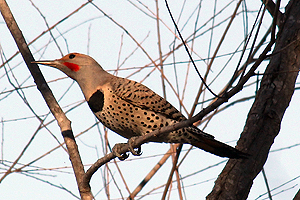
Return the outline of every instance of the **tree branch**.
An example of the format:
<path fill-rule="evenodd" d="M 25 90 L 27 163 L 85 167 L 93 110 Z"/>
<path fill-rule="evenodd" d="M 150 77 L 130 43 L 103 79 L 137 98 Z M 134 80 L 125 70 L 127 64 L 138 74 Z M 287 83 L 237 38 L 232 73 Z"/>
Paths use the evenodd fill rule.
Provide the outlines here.
<path fill-rule="evenodd" d="M 50 110 L 54 116 L 57 121 L 60 128 L 66 144 L 75 175 L 80 194 L 82 199 L 93 199 L 89 185 L 84 185 L 87 187 L 82 187 L 81 181 L 84 174 L 84 170 L 75 140 L 71 127 L 71 123 L 62 110 L 58 104 L 44 78 L 37 64 L 30 63 L 35 60 L 34 59 L 23 36 L 21 31 L 18 26 L 5 0 L 0 0 L 0 7 L 1 13 L 16 43 L 29 70 L 33 77 L 38 89 L 41 93 L 47 104 Z"/>
<path fill-rule="evenodd" d="M 297 20 L 300 16 L 300 1 L 291 0 L 286 8 L 287 18 L 282 27 L 279 27 L 279 31 L 274 52 L 278 52 L 271 57 L 269 65 L 267 67 L 254 103 L 248 115 L 247 121 L 237 146 L 243 147 L 251 155 L 250 159 L 240 161 L 234 160 L 229 160 L 222 172 L 219 176 L 212 191 L 207 197 L 207 199 L 237 199 L 239 200 L 246 199 L 255 178 L 262 168 L 267 159 L 270 148 L 279 132 L 282 119 L 286 109 L 288 106 L 294 91 L 295 83 L 297 77 L 300 64 L 300 42 L 298 38 L 300 37 L 300 24 Z"/>
<path fill-rule="evenodd" d="M 279 10 L 279 6 L 280 2 L 279 0 L 276 1 L 276 5 L 272 0 L 262 0 L 263 4 L 265 4 L 266 7 L 271 16 L 276 19 L 277 17 L 276 24 L 278 26 L 280 26 L 284 19 L 284 14 Z"/>
<path fill-rule="evenodd" d="M 148 134 L 139 137 L 132 142 L 132 147 L 136 148 L 145 143 L 151 140 L 152 137 L 156 137 L 157 135 L 162 134 L 168 133 L 179 129 L 185 127 L 191 126 L 195 122 L 199 121 L 205 116 L 214 110 L 240 91 L 242 90 L 244 84 L 248 81 L 251 76 L 255 74 L 254 72 L 266 56 L 266 55 L 270 50 L 274 42 L 270 42 L 256 61 L 252 66 L 245 76 L 241 78 L 238 84 L 225 94 L 207 107 L 205 108 L 193 117 L 187 120 L 165 127 L 156 130 Z M 93 174 L 104 164 L 108 162 L 116 157 L 114 153 L 110 153 L 101 158 L 90 167 L 85 174 L 83 179 L 82 184 L 88 184 Z M 127 143 L 120 149 L 119 153 L 122 154 L 129 152 L 129 147 Z M 243 149 L 241 145 L 239 149 Z"/>

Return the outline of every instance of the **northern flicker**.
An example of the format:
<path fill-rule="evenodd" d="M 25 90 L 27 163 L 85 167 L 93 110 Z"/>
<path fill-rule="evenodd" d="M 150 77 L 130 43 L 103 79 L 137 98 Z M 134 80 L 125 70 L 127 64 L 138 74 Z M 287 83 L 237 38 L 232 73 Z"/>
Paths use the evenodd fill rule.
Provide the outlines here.
<path fill-rule="evenodd" d="M 89 56 L 77 53 L 71 53 L 59 59 L 48 61 L 37 61 L 32 63 L 41 64 L 51 66 L 60 70 L 78 83 L 91 110 L 103 125 L 122 136 L 128 139 L 150 133 L 155 130 L 187 119 L 179 111 L 163 98 L 144 85 L 131 80 L 115 76 L 105 71 L 94 59 Z M 171 143 L 187 143 L 211 153 L 222 157 L 237 158 L 245 158 L 249 155 L 230 146 L 216 140 L 213 136 L 206 133 L 194 126 L 189 126 L 166 134 L 158 135 L 152 138 L 150 142 Z"/>

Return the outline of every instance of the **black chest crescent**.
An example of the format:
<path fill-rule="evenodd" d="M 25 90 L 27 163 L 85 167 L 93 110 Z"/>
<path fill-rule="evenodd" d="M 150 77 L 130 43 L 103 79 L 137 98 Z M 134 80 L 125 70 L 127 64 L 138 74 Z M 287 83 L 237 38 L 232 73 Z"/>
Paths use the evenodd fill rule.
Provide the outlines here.
<path fill-rule="evenodd" d="M 95 113 L 101 111 L 102 111 L 104 103 L 104 96 L 103 92 L 102 92 L 99 90 L 97 90 L 90 98 L 88 101 L 88 104 L 91 110 Z"/>

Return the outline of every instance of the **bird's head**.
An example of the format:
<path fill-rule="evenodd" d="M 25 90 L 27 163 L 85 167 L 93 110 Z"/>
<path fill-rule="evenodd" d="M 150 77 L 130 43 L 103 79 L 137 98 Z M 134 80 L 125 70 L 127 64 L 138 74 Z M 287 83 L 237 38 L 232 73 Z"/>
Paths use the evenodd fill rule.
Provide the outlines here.
<path fill-rule="evenodd" d="M 93 76 L 93 74 L 103 70 L 99 64 L 91 57 L 90 56 L 78 53 L 71 53 L 59 59 L 53 60 L 47 60 L 37 61 L 31 62 L 38 64 L 47 65 L 58 69 L 65 73 L 68 76 L 73 79 L 77 81 L 82 78 L 92 78 L 89 76 Z"/>

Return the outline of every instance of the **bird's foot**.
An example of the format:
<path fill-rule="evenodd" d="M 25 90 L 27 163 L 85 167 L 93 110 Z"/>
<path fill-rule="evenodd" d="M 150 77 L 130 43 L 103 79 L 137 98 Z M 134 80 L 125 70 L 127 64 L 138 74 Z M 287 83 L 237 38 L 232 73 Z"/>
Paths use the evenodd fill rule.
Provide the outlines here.
<path fill-rule="evenodd" d="M 136 137 L 132 137 L 128 140 L 127 144 L 128 142 L 129 149 L 131 153 L 135 156 L 140 156 L 142 154 L 141 150 L 141 146 L 138 146 L 136 151 L 135 149 L 134 151 L 134 147 L 133 149 L 132 145 L 134 142 L 138 137 L 139 136 L 134 136 Z"/>
<path fill-rule="evenodd" d="M 120 161 L 123 161 L 125 160 L 130 156 L 126 153 L 121 154 L 119 153 L 124 145 L 126 145 L 126 143 L 117 143 L 117 145 L 116 143 L 112 149 L 112 152 L 115 156 L 119 158 Z"/>
<path fill-rule="evenodd" d="M 124 146 L 128 144 L 128 150 L 135 156 L 140 156 L 142 154 L 141 151 L 141 146 L 137 147 L 137 149 L 136 151 L 133 147 L 133 144 L 136 138 L 139 138 L 137 137 L 133 137 L 129 139 L 127 143 L 119 143 L 115 144 L 115 145 L 112 149 L 113 154 L 117 157 L 119 158 L 119 160 L 123 161 L 129 157 L 130 156 L 126 153 L 121 154 L 119 153 Z"/>

